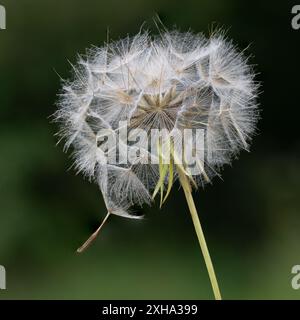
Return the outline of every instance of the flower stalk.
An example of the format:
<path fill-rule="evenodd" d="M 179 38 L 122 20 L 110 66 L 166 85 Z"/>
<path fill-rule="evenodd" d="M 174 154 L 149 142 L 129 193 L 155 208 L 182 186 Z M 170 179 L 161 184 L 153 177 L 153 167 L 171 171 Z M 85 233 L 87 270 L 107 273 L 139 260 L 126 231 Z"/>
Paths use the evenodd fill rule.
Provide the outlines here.
<path fill-rule="evenodd" d="M 176 166 L 177 171 L 178 175 L 179 181 L 183 189 L 192 219 L 202 253 L 205 261 L 206 267 L 208 272 L 214 295 L 216 300 L 222 300 L 221 295 L 213 265 L 208 248 L 206 242 L 204 234 L 193 198 L 192 193 L 191 183 L 195 186 L 195 182 L 192 177 L 185 169 L 185 164 L 180 164 L 178 161 L 178 157 L 174 149 L 174 144 L 171 139 L 166 142 L 168 146 L 169 154 L 169 164 L 162 164 L 166 157 L 162 151 L 161 141 L 158 142 L 158 153 L 160 161 L 159 166 L 160 177 L 152 197 L 154 198 L 158 191 L 160 190 L 161 196 L 160 208 L 168 196 L 172 187 L 172 183 L 170 186 L 170 181 L 174 182 L 173 181 L 173 166 Z M 165 197 L 163 196 L 164 186 L 164 181 L 168 173 L 169 179 L 168 189 Z"/>
<path fill-rule="evenodd" d="M 193 198 L 191 190 L 190 183 L 186 175 L 180 170 L 178 169 L 179 179 L 183 188 L 186 199 L 192 219 L 199 243 L 205 262 L 206 266 L 209 276 L 213 291 L 215 299 L 218 300 L 222 300 L 221 295 L 213 265 L 207 245 L 201 224 L 199 218 Z"/>

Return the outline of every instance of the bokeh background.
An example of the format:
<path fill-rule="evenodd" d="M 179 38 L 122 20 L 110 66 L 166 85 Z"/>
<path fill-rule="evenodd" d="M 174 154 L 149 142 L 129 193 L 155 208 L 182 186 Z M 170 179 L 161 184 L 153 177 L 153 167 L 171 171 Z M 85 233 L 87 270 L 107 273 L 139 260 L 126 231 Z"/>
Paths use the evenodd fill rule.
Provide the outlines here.
<path fill-rule="evenodd" d="M 260 99 L 262 114 L 258 133 L 253 142 L 251 153 L 243 152 L 232 167 L 226 167 L 220 179 L 194 195 L 224 298 L 229 299 L 300 299 L 300 292 L 291 288 L 291 267 L 300 263 L 300 207 L 299 116 L 300 32 L 291 28 L 291 9 L 294 3 L 287 1 L 194 0 L 177 1 L 171 0 L 87 0 L 83 1 L 73 0 L 1 0 L 7 11 L 7 30 L 0 32 L 0 262 L 7 269 L 7 291 L 0 291 L 0 299 L 209 299 L 213 297 L 206 270 L 183 195 L 178 186 L 174 188 L 167 204 L 160 211 L 158 205 L 143 210 L 147 217 L 141 222 L 112 217 L 93 246 L 81 256 L 74 252 L 98 225 L 105 214 L 102 198 L 97 187 L 68 170 L 72 163 L 70 157 L 62 152 L 62 146 L 56 146 L 56 125 L 50 122 L 49 116 L 55 111 L 55 103 L 60 86 L 60 77 L 67 78 L 70 74 L 69 60 L 75 62 L 77 53 L 84 53 L 87 46 L 100 45 L 106 40 L 108 27 L 110 38 L 115 39 L 138 32 L 142 23 L 146 22 L 145 27 L 157 32 L 152 19 L 157 14 L 168 29 L 175 25 L 182 30 L 209 31 L 217 26 L 225 26 L 228 35 L 242 48 L 249 47 L 247 51 L 258 73 L 257 79 L 263 84 Z"/>

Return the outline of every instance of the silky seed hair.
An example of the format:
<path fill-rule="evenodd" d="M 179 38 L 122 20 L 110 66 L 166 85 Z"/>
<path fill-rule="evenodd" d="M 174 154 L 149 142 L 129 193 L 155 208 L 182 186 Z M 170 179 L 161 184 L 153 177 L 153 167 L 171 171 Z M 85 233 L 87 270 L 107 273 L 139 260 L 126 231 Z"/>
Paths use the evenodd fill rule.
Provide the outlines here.
<path fill-rule="evenodd" d="M 143 163 L 145 158 L 156 157 L 149 148 L 142 149 L 137 160 L 130 164 L 108 164 L 105 160 L 113 150 L 102 150 L 98 132 L 104 129 L 112 136 L 116 136 L 121 129 L 120 122 L 128 121 L 128 134 L 134 135 L 135 129 L 143 129 L 149 137 L 152 129 L 166 130 L 203 129 L 205 138 L 204 153 L 209 151 L 210 156 L 196 162 L 200 169 L 200 174 L 191 178 L 195 186 L 211 182 L 213 176 L 218 175 L 223 165 L 228 164 L 235 158 L 241 149 L 249 150 L 249 144 L 254 133 L 258 116 L 256 99 L 258 86 L 254 79 L 254 72 L 246 57 L 228 40 L 222 32 L 215 32 L 207 39 L 203 34 L 183 33 L 175 30 L 161 32 L 159 36 L 152 36 L 146 31 L 141 32 L 135 36 L 89 49 L 85 56 L 79 56 L 77 66 L 72 66 L 74 75 L 72 81 L 64 81 L 62 91 L 59 97 L 58 108 L 54 116 L 60 125 L 59 136 L 65 140 L 65 148 L 73 147 L 74 164 L 77 170 L 98 183 L 109 213 L 134 218 L 138 217 L 130 213 L 130 206 L 151 203 L 153 193 L 162 175 L 161 168 L 157 163 Z M 162 185 L 175 182 L 178 173 L 175 166 L 171 173 L 164 174 Z M 123 157 L 123 151 L 135 148 L 126 141 L 122 141 L 117 151 L 118 158 Z"/>

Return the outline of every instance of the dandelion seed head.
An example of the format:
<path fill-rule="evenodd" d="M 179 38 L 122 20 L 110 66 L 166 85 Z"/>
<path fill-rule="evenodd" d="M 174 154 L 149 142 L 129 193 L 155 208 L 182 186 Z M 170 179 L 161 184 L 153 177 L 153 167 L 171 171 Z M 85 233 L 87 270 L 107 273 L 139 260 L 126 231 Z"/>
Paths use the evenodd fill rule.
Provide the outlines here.
<path fill-rule="evenodd" d="M 74 75 L 73 80 L 64 82 L 55 118 L 60 124 L 60 135 L 66 140 L 65 149 L 73 145 L 76 170 L 97 181 L 101 190 L 109 212 L 119 215 L 131 217 L 127 210 L 134 204 L 142 205 L 151 201 L 151 195 L 161 175 L 158 160 L 155 164 L 142 162 L 147 158 L 159 157 L 151 153 L 148 146 L 139 149 L 138 161 L 131 163 L 106 164 L 106 159 L 114 150 L 105 150 L 100 132 L 105 129 L 110 139 L 114 139 L 121 130 L 120 122 L 128 121 L 129 137 L 134 138 L 136 129 L 142 129 L 146 133 L 145 142 L 152 129 L 166 130 L 203 129 L 205 139 L 204 150 L 205 158 L 196 161 L 200 173 L 193 178 L 196 183 L 202 185 L 211 181 L 213 176 L 218 175 L 221 167 L 231 162 L 241 149 L 247 149 L 255 131 L 258 114 L 256 101 L 258 86 L 254 79 L 255 74 L 246 57 L 221 32 L 215 33 L 208 39 L 203 34 L 183 33 L 176 31 L 165 31 L 156 37 L 150 36 L 148 32 L 141 32 L 135 36 L 107 44 L 100 48 L 94 47 L 88 50 L 86 56 L 80 56 L 76 66 L 72 66 Z M 127 152 L 136 153 L 135 147 L 125 140 L 118 146 L 117 157 L 122 158 Z M 171 173 L 165 175 L 163 183 L 167 184 L 170 179 Z M 172 175 L 176 181 L 176 167 Z M 153 136 L 158 140 L 159 136 Z"/>

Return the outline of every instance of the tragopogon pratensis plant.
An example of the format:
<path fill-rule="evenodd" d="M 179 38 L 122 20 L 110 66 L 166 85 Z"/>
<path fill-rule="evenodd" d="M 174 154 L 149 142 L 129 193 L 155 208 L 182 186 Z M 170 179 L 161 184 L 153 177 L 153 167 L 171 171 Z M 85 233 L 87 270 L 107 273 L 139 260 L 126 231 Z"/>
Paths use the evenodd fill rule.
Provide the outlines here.
<path fill-rule="evenodd" d="M 150 36 L 148 32 L 141 32 L 135 36 L 88 50 L 86 55 L 79 57 L 78 65 L 74 68 L 74 80 L 64 82 L 55 119 L 61 124 L 60 136 L 66 140 L 65 149 L 73 144 L 76 169 L 97 182 L 101 190 L 107 210 L 107 215 L 100 226 L 77 252 L 82 252 L 95 239 L 106 220 L 112 214 L 130 218 L 139 218 L 129 211 L 131 205 L 149 203 L 160 193 L 160 204 L 165 201 L 175 181 L 178 180 L 183 189 L 209 275 L 213 290 L 216 299 L 222 299 L 216 277 L 192 195 L 192 187 L 202 186 L 206 183 L 210 183 L 213 176 L 218 175 L 222 166 L 231 162 L 241 148 L 248 150 L 248 144 L 254 132 L 258 115 L 256 100 L 258 86 L 255 82 L 252 67 L 248 65 L 247 60 L 225 36 L 222 32 L 215 32 L 207 39 L 201 34 L 163 31 L 156 37 Z M 127 135 L 121 134 L 126 129 Z M 191 135 L 185 134 L 190 129 Z"/>

